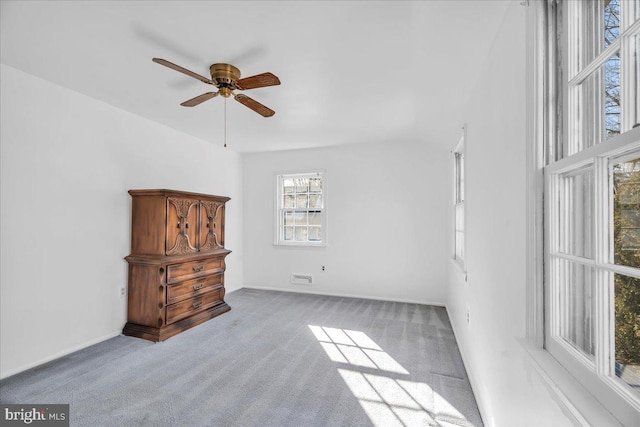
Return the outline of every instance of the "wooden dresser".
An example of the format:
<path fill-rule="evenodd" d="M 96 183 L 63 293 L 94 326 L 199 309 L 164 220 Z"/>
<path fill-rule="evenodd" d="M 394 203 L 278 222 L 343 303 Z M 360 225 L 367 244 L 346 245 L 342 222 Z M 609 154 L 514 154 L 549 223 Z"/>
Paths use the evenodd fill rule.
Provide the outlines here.
<path fill-rule="evenodd" d="M 225 292 L 224 283 L 225 257 L 231 252 L 224 247 L 225 203 L 230 199 L 226 197 L 162 189 L 147 190 L 130 190 L 132 205 L 131 254 L 125 258 L 129 262 L 128 285 L 128 320 L 123 330 L 123 334 L 155 341 L 161 341 L 230 310 L 224 299 Z"/>

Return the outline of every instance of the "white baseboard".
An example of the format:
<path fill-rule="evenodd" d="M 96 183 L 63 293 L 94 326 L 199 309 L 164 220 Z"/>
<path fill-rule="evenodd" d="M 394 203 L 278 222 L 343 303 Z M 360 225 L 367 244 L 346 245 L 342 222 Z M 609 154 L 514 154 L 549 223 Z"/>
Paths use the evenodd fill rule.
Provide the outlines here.
<path fill-rule="evenodd" d="M 445 303 L 423 300 L 416 300 L 393 298 L 388 298 L 379 296 L 363 295 L 350 294 L 316 291 L 312 291 L 301 289 L 294 289 L 271 287 L 245 285 L 240 289 L 244 288 L 247 289 L 266 290 L 296 293 L 330 296 L 367 299 L 393 302 L 408 303 L 424 305 L 429 305 L 442 307 L 446 307 Z"/>
<path fill-rule="evenodd" d="M 445 306 L 455 338 L 465 369 L 479 411 L 484 424 L 486 425 L 487 415 L 486 406 L 483 395 L 480 391 L 479 384 L 473 375 L 473 371 L 469 369 L 467 351 L 464 342 L 457 337 L 461 336 L 457 332 L 455 323 L 452 318 L 451 312 L 447 306 Z"/>
<path fill-rule="evenodd" d="M 0 380 L 4 379 L 30 369 L 44 364 L 67 355 L 101 342 L 115 337 L 121 335 L 122 330 L 117 331 L 72 347 L 38 360 L 7 371 L 0 372 Z"/>

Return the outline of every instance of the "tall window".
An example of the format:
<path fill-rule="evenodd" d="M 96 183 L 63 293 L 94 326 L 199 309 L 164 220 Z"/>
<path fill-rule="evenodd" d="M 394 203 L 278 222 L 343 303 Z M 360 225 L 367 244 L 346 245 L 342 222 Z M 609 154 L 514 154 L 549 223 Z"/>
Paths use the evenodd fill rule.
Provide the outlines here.
<path fill-rule="evenodd" d="M 455 237 L 454 244 L 454 257 L 464 268 L 465 250 L 465 208 L 464 204 L 465 196 L 465 184 L 464 161 L 465 156 L 464 151 L 465 142 L 463 136 L 454 151 L 454 220 L 455 227 L 454 232 Z"/>
<path fill-rule="evenodd" d="M 547 244 L 546 275 L 545 345 L 550 352 L 626 425 L 640 417 L 640 129 L 633 129 L 639 121 L 640 19 L 640 0 L 597 0 L 591 1 L 566 1 L 562 3 L 567 41 L 565 80 L 563 84 L 566 103 L 563 138 L 556 140 L 556 159 L 551 159 L 545 170 L 546 184 L 546 240 Z"/>
<path fill-rule="evenodd" d="M 309 246 L 326 244 L 326 222 L 325 203 L 326 189 L 324 171 L 306 173 L 282 174 L 277 176 L 277 204 L 276 236 L 275 243 L 283 245 L 305 245 Z"/>

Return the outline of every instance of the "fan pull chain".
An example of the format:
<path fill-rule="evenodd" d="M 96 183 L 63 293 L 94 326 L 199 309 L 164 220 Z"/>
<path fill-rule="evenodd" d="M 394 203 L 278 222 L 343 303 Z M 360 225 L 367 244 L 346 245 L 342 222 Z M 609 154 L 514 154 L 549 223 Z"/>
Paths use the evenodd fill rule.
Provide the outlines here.
<path fill-rule="evenodd" d="M 224 146 L 226 149 L 227 145 L 227 135 L 226 137 L 227 129 L 227 98 L 225 98 L 224 101 Z"/>

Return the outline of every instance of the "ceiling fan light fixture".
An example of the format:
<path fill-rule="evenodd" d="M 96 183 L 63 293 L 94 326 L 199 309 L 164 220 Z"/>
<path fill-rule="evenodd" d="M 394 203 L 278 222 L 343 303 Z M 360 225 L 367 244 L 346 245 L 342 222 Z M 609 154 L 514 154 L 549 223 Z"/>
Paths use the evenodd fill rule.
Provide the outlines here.
<path fill-rule="evenodd" d="M 228 87 L 224 86 L 219 88 L 219 95 L 225 97 L 223 98 L 228 98 L 231 94 L 232 96 L 232 90 Z"/>

